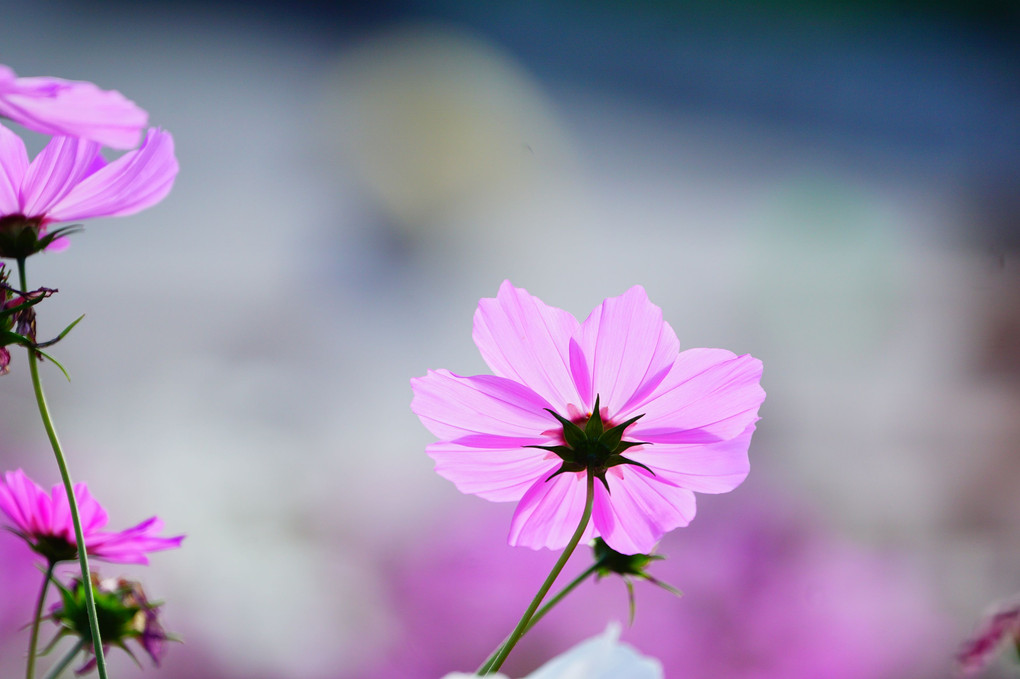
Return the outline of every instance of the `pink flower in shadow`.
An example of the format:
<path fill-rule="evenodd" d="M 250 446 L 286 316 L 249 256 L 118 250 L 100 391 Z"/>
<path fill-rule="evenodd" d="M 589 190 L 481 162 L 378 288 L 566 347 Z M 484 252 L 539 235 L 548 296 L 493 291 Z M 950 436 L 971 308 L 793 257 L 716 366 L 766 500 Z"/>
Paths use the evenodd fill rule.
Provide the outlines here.
<path fill-rule="evenodd" d="M 49 494 L 20 470 L 6 472 L 0 482 L 0 509 L 14 525 L 10 530 L 25 540 L 31 548 L 52 563 L 77 559 L 77 547 L 67 496 L 62 485 L 55 485 Z M 108 518 L 106 511 L 91 495 L 83 482 L 74 486 L 87 553 L 95 558 L 114 563 L 148 564 L 147 553 L 179 547 L 185 536 L 165 537 L 158 536 L 164 525 L 158 517 L 152 517 L 133 527 L 120 531 L 104 531 Z"/>
<path fill-rule="evenodd" d="M 0 117 L 5 117 L 42 134 L 80 137 L 112 148 L 127 149 L 137 146 L 149 116 L 145 111 L 116 91 L 103 90 L 89 82 L 67 80 L 49 77 L 17 77 L 12 69 L 0 63 Z"/>
<path fill-rule="evenodd" d="M 692 349 L 680 353 L 677 337 L 640 285 L 602 303 L 581 324 L 567 312 L 550 306 L 506 281 L 495 299 L 482 299 L 474 318 L 474 341 L 494 375 L 463 377 L 442 369 L 412 380 L 412 410 L 440 441 L 427 446 L 438 472 L 461 490 L 490 500 L 519 502 L 511 523 L 509 543 L 534 548 L 563 548 L 578 525 L 585 502 L 585 476 L 589 470 L 597 476 L 593 512 L 585 538 L 600 536 L 616 551 L 629 554 L 649 552 L 667 531 L 689 524 L 695 513 L 694 492 L 723 493 L 741 484 L 748 472 L 748 447 L 765 393 L 760 386 L 761 362 L 748 355 L 738 356 L 723 349 Z"/>

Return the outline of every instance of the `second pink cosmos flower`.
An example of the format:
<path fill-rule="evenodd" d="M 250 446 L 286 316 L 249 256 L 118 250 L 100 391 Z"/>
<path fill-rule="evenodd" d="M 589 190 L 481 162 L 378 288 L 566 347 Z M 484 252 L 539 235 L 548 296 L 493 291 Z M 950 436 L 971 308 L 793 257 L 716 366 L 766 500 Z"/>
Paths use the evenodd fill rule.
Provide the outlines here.
<path fill-rule="evenodd" d="M 38 553 L 52 563 L 77 558 L 77 548 L 67 495 L 62 484 L 55 485 L 49 494 L 20 470 L 5 473 L 0 479 L 0 510 L 9 517 L 14 526 L 11 530 L 22 538 Z M 74 488 L 87 553 L 95 558 L 115 563 L 148 564 L 147 553 L 179 547 L 185 536 L 165 537 L 158 536 L 164 525 L 158 517 L 152 517 L 133 527 L 120 531 L 103 531 L 108 521 L 107 511 L 92 497 L 85 483 L 77 483 Z"/>
<path fill-rule="evenodd" d="M 680 353 L 677 337 L 640 285 L 602 303 L 581 324 L 569 313 L 548 305 L 506 281 L 495 299 L 482 299 L 475 314 L 473 339 L 494 375 L 464 377 L 441 369 L 412 380 L 412 409 L 439 440 L 426 448 L 440 475 L 452 481 L 460 490 L 494 501 L 519 501 L 508 537 L 513 546 L 564 548 L 580 520 L 585 502 L 585 475 L 572 457 L 578 429 L 619 434 L 596 464 L 600 483 L 596 483 L 592 519 L 584 538 L 600 536 L 615 550 L 626 554 L 649 553 L 665 532 L 688 524 L 695 514 L 694 492 L 725 493 L 741 483 L 749 471 L 747 451 L 765 394 L 760 385 L 762 362 L 748 355 L 739 356 L 722 349 L 691 349 Z"/>

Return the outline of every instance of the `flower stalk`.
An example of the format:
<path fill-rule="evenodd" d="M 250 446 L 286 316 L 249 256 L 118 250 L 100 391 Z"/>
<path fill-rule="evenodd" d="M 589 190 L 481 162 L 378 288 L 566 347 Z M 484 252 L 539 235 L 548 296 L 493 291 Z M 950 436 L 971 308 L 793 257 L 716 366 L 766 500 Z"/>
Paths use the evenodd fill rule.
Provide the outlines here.
<path fill-rule="evenodd" d="M 578 586 L 591 576 L 597 572 L 600 562 L 596 562 L 563 588 L 540 608 L 532 617 L 524 630 L 525 634 L 529 631 L 556 605 Z M 483 675 L 487 673 L 499 652 L 510 638 L 508 636 L 501 645 L 495 649 L 481 666 L 476 674 Z"/>
<path fill-rule="evenodd" d="M 580 521 L 577 528 L 557 561 L 515 628 L 506 641 L 498 651 L 491 663 L 484 664 L 476 674 L 480 675 L 496 673 L 520 639 L 528 629 L 542 602 L 580 541 L 587 528 L 592 512 L 594 497 L 594 484 L 595 474 L 593 469 L 589 467 L 586 472 L 586 500 Z"/>
<path fill-rule="evenodd" d="M 34 349 L 29 348 L 27 352 L 32 383 L 41 419 L 51 445 L 67 495 L 77 546 L 77 554 L 83 581 L 91 582 L 86 546 L 73 487 L 60 442 L 52 420 L 43 390 L 38 368 L 38 360 Z M 100 679 L 108 679 L 106 665 L 95 607 L 94 597 L 91 588 L 86 587 L 86 601 L 93 646 L 97 663 L 97 669 Z M 24 258 L 18 258 L 19 283 L 22 290 L 28 290 Z"/>
<path fill-rule="evenodd" d="M 32 622 L 26 670 L 26 679 L 33 679 L 40 626 L 45 603 L 46 594 L 54 571 L 55 563 L 51 561 L 48 565 L 44 575 L 43 583 L 40 591 Z"/>

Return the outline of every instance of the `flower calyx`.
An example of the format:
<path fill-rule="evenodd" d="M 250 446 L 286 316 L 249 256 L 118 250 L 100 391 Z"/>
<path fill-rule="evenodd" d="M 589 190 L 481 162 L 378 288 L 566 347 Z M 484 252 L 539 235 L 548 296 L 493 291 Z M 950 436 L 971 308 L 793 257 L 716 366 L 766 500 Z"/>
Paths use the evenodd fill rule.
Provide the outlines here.
<path fill-rule="evenodd" d="M 629 605 L 629 620 L 632 625 L 636 607 L 633 585 L 634 579 L 645 580 L 677 596 L 682 596 L 682 591 L 648 574 L 645 569 L 655 561 L 665 560 L 665 556 L 649 554 L 623 554 L 612 549 L 602 538 L 598 537 L 592 541 L 592 546 L 595 563 L 596 580 L 616 574 L 621 576 L 627 588 Z"/>
<path fill-rule="evenodd" d="M 625 430 L 639 420 L 643 415 L 638 415 L 622 423 L 607 427 L 607 423 L 603 419 L 599 403 L 599 396 L 596 397 L 592 412 L 585 421 L 578 423 L 565 418 L 551 409 L 545 409 L 562 425 L 562 436 L 564 443 L 557 445 L 537 445 L 527 446 L 552 452 L 562 459 L 561 467 L 548 477 L 547 481 L 560 474 L 568 472 L 580 472 L 589 470 L 603 483 L 608 493 L 609 487 L 605 475 L 609 468 L 623 464 L 636 465 L 654 474 L 647 466 L 623 456 L 624 452 L 630 448 L 642 445 L 650 445 L 646 442 L 622 440 Z"/>
<path fill-rule="evenodd" d="M 45 221 L 42 217 L 31 217 L 21 214 L 0 215 L 0 257 L 22 260 L 45 249 L 54 243 L 57 239 L 65 237 L 83 229 L 80 224 L 69 225 L 47 232 Z"/>

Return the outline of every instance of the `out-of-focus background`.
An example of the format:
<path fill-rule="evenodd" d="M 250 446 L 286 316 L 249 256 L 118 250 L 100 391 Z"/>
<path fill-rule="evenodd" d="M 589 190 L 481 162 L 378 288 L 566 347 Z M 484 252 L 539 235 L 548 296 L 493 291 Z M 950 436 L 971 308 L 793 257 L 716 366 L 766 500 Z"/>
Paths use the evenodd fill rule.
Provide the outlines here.
<path fill-rule="evenodd" d="M 157 672 L 112 652 L 117 677 L 289 679 L 422 678 L 474 668 L 511 627 L 556 556 L 504 545 L 512 508 L 461 495 L 435 473 L 423 449 L 432 438 L 409 411 L 409 378 L 441 366 L 465 375 L 486 372 L 470 338 L 474 306 L 507 279 L 581 318 L 602 299 L 642 283 L 686 346 L 719 346 L 762 358 L 768 395 L 752 446 L 752 474 L 733 494 L 699 498 L 699 518 L 663 541 L 653 573 L 686 592 L 680 599 L 638 582 L 636 623 L 622 638 L 665 663 L 667 678 L 869 678 L 951 677 L 953 654 L 989 604 L 1020 590 L 1020 227 L 1020 6 L 1011 0 L 755 2 L 387 1 L 354 8 L 327 2 L 2 2 L 0 6 L 0 60 L 22 75 L 55 75 L 121 90 L 174 134 L 182 171 L 168 200 L 135 218 L 90 221 L 68 251 L 30 259 L 30 283 L 61 290 L 41 308 L 40 335 L 49 336 L 84 311 L 86 318 L 54 352 L 73 375 L 69 385 L 52 366 L 43 374 L 75 478 L 87 481 L 118 529 L 159 513 L 171 534 L 188 533 L 183 549 L 154 555 L 150 568 L 99 567 L 141 578 L 152 596 L 166 600 L 164 624 L 184 638 Z M 506 668 L 516 677 L 628 613 L 623 583 L 607 580 L 581 588 L 523 644 Z M 24 355 L 19 351 L 0 389 L 0 469 L 23 468 L 46 486 L 59 480 L 32 403 Z M 37 575 L 17 537 L 0 533 L 0 676 L 19 676 Z M 34 152 L 46 139 L 24 133 Z"/>

